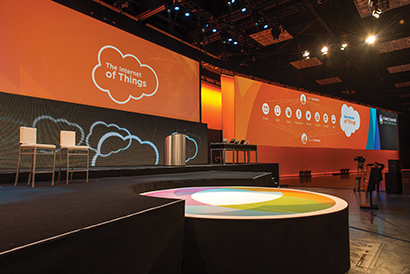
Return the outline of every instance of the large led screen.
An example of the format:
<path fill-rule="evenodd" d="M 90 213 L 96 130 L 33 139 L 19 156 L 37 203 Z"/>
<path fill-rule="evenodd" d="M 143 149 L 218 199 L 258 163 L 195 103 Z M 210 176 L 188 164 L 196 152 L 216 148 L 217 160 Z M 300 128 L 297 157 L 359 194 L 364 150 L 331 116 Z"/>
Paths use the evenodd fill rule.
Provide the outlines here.
<path fill-rule="evenodd" d="M 78 12 L 50 0 L 38 0 L 34 1 L 3 1 L 0 11 L 0 31 L 1 35 L 0 50 L 0 91 L 9 93 L 101 107 L 199 122 L 199 98 L 200 94 L 199 63 L 193 60 Z"/>
<path fill-rule="evenodd" d="M 379 149 L 398 150 L 397 116 L 392 113 L 379 111 L 375 109 L 325 97 L 273 85 L 240 77 L 235 77 L 235 135 L 237 139 L 245 139 L 254 144 L 268 146 L 301 147 L 339 148 L 352 149 Z"/>
<path fill-rule="evenodd" d="M 184 133 L 186 137 L 186 164 L 202 164 L 207 162 L 208 149 L 207 140 L 207 128 L 205 124 L 122 111 L 30 97 L 5 93 L 0 93 L 0 168 L 7 169 L 13 169 L 17 167 L 19 140 L 19 126 L 37 127 L 37 143 L 48 144 L 54 144 L 59 148 L 59 136 L 61 130 L 76 131 L 76 145 L 86 145 L 90 147 L 90 166 L 111 166 L 162 165 L 164 161 L 164 141 L 167 136 L 177 133 Z M 39 157 L 38 166 L 50 166 L 51 157 Z M 24 157 L 23 166 L 27 168 L 29 157 Z"/>

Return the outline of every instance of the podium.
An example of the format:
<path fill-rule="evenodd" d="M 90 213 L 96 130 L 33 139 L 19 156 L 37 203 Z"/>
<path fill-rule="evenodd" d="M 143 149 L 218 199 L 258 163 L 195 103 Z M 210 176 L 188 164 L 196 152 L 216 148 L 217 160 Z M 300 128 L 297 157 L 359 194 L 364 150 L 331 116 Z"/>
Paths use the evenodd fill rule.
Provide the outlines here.
<path fill-rule="evenodd" d="M 173 134 L 166 137 L 164 143 L 164 165 L 185 165 L 186 163 L 186 135 L 184 134 Z"/>

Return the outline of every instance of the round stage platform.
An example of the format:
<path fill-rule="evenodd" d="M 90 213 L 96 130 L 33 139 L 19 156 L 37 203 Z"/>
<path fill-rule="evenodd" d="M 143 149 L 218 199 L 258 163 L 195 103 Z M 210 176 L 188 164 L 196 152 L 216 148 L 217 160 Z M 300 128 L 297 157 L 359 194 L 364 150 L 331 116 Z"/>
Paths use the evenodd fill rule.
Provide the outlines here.
<path fill-rule="evenodd" d="M 257 187 L 229 186 L 220 187 L 193 187 L 169 189 L 142 193 L 147 196 L 178 199 L 185 199 L 185 228 L 183 273 L 346 273 L 350 267 L 348 217 L 348 204 L 343 200 L 333 196 L 312 192 L 292 189 Z"/>
<path fill-rule="evenodd" d="M 185 216 L 197 218 L 234 219 L 270 219 L 297 218 L 331 213 L 339 211 L 347 207 L 347 203 L 342 199 L 328 195 L 298 190 L 290 189 L 267 188 L 261 187 L 189 187 L 156 191 L 145 193 L 142 195 L 166 198 L 182 199 L 185 200 Z"/>

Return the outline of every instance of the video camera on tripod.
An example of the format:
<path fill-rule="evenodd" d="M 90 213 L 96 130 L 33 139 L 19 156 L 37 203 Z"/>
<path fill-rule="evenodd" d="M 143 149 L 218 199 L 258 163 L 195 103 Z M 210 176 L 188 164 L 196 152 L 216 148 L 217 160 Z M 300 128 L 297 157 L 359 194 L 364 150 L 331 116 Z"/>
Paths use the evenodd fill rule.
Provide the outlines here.
<path fill-rule="evenodd" d="M 365 158 L 361 156 L 356 156 L 353 160 L 358 162 L 357 167 L 357 174 L 355 183 L 354 192 L 359 191 L 360 191 L 360 189 L 361 181 L 364 176 L 364 166 Z"/>
<path fill-rule="evenodd" d="M 358 168 L 363 168 L 363 166 L 365 162 L 365 158 L 361 156 L 357 156 L 354 158 L 355 159 L 353 160 L 358 162 Z"/>

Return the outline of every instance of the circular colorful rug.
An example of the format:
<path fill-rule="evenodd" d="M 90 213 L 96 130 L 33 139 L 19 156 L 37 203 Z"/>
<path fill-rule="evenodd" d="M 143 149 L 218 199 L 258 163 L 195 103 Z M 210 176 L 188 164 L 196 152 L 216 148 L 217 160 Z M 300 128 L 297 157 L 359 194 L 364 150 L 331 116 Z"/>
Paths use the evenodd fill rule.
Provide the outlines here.
<path fill-rule="evenodd" d="M 185 200 L 185 217 L 207 218 L 228 219 L 273 219 L 292 218 L 325 214 L 339 211 L 347 207 L 347 202 L 339 198 L 329 195 L 299 190 L 290 189 L 259 187 L 247 187 L 232 186 L 228 187 L 194 187 L 170 189 L 141 193 L 141 195 L 165 198 L 181 199 Z"/>

